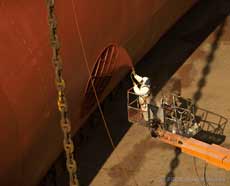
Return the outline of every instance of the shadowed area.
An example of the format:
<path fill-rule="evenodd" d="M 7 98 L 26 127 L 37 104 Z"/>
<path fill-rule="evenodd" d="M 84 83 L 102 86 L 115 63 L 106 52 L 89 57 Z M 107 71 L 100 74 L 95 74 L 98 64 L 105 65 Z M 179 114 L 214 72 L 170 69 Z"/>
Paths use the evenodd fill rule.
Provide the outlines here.
<path fill-rule="evenodd" d="M 179 157 L 181 153 L 181 150 L 179 148 L 175 148 L 175 155 L 174 157 L 170 163 L 170 170 L 166 176 L 165 179 L 165 186 L 167 186 L 171 185 L 171 184 L 173 181 L 175 177 L 175 175 L 174 170 L 176 169 L 180 162 Z"/>
<path fill-rule="evenodd" d="M 229 2 L 225 1 L 220 1 L 211 0 L 207 1 L 201 1 L 178 22 L 146 55 L 136 67 L 137 73 L 151 77 L 153 87 L 154 96 L 158 93 L 171 77 L 192 53 L 206 38 L 225 18 L 229 12 Z M 89 120 L 87 124 L 81 129 L 75 137 L 77 159 L 79 163 L 78 168 L 78 172 L 81 186 L 88 186 L 92 181 L 113 151 L 98 112 L 96 111 Z M 131 125 L 127 120 L 126 90 L 132 86 L 128 75 L 124 79 L 106 99 L 103 103 L 104 112 L 115 144 L 117 145 L 128 130 Z M 41 186 L 53 185 L 58 186 L 67 185 L 68 179 L 65 168 L 65 159 L 63 153 L 53 166 L 47 176 L 43 181 Z M 131 152 L 122 159 L 120 163 L 113 167 L 113 170 L 119 170 L 119 168 L 124 162 L 133 163 L 133 170 L 139 170 L 142 162 L 148 150 L 143 149 L 150 138 L 138 143 Z M 165 177 L 166 186 L 170 186 L 175 176 L 174 172 L 179 163 L 180 150 L 175 149 L 175 155 L 170 164 L 170 169 L 168 173 Z M 115 186 L 122 186 L 132 179 L 133 173 L 129 173 L 128 177 L 118 174 L 113 174 L 114 171 L 110 171 L 110 176 L 113 177 Z M 142 153 L 138 161 L 133 162 L 130 156 L 134 153 Z M 148 148 L 168 148 L 163 144 L 157 144 Z M 174 80 L 175 82 L 173 86 L 175 89 L 182 86 L 179 80 Z"/>
<path fill-rule="evenodd" d="M 216 31 L 214 42 L 212 43 L 210 52 L 207 56 L 206 60 L 206 64 L 202 71 L 202 77 L 199 81 L 197 85 L 197 91 L 194 93 L 193 98 L 194 102 L 196 103 L 201 99 L 202 95 L 202 90 L 205 86 L 207 82 L 207 78 L 209 73 L 210 73 L 211 69 L 211 65 L 214 60 L 215 55 L 215 51 L 218 49 L 219 43 L 220 40 L 222 35 L 223 35 L 225 23 L 225 18 L 222 24 L 221 22 L 221 25 L 219 29 L 218 27 L 217 33 Z"/>
<path fill-rule="evenodd" d="M 225 16 L 224 18 L 223 16 L 224 20 L 221 20 L 221 24 L 217 31 L 216 30 L 215 38 L 212 44 L 211 45 L 211 49 L 209 53 L 206 58 L 206 64 L 202 71 L 202 75 L 197 85 L 197 89 L 192 97 L 193 100 L 195 104 L 195 106 L 200 99 L 201 99 L 202 95 L 202 91 L 205 86 L 207 82 L 208 75 L 211 71 L 211 65 L 214 60 L 216 50 L 218 49 L 219 42 L 223 34 L 223 30 L 225 25 Z M 225 126 L 224 127 L 220 133 L 216 128 L 212 131 L 201 130 L 201 131 L 194 136 L 195 139 L 211 144 L 213 143 L 218 144 L 224 143 L 225 137 L 223 133 Z M 177 152 L 172 160 L 170 164 L 170 170 L 168 174 L 166 176 L 165 182 L 166 182 L 165 186 L 167 186 L 171 185 L 175 176 L 174 171 L 179 164 L 179 162 L 178 157 L 181 152 Z M 175 160 L 175 158 L 178 162 L 175 166 L 171 166 Z M 208 122 L 204 121 L 206 125 L 211 125 L 211 123 L 206 123 Z M 217 125 L 218 128 L 219 124 L 213 123 Z M 229 14 L 225 15 L 226 16 Z M 210 111 L 205 111 L 208 112 Z"/>

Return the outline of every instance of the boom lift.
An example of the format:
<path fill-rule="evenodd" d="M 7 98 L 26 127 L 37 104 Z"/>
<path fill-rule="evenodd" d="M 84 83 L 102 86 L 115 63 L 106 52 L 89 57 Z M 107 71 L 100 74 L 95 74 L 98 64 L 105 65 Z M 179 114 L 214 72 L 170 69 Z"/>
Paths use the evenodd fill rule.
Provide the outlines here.
<path fill-rule="evenodd" d="M 220 115 L 210 112 L 200 108 L 195 107 L 195 105 L 191 99 L 186 99 L 178 95 L 174 94 L 170 95 L 170 99 L 167 97 L 163 97 L 159 106 L 153 103 L 148 104 L 148 111 L 142 109 L 139 103 L 139 95 L 136 94 L 133 88 L 130 88 L 127 92 L 127 96 L 128 118 L 129 122 L 147 127 L 150 129 L 152 137 L 154 137 L 163 142 L 174 146 L 180 148 L 182 152 L 184 152 L 190 155 L 204 160 L 208 163 L 224 169 L 226 170 L 230 170 L 230 149 L 225 148 L 218 145 L 221 141 L 223 136 L 223 132 L 228 120 Z M 163 122 L 155 117 L 151 119 L 151 106 L 158 110 L 161 109 L 163 110 Z M 216 142 L 210 142 L 209 138 L 217 139 Z M 149 119 L 147 120 L 143 117 L 147 112 Z M 211 121 L 216 120 L 216 123 Z"/>

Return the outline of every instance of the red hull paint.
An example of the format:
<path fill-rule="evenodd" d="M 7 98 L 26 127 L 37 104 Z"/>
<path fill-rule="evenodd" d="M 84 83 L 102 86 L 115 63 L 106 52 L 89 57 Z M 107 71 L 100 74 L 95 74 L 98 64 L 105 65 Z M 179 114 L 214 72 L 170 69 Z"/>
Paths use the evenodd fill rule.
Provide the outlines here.
<path fill-rule="evenodd" d="M 1 102 L 0 121 L 0 144 L 2 151 L 0 161 L 0 185 L 21 185 L 26 186 L 36 185 L 60 152 L 62 148 L 62 134 L 59 125 L 59 116 L 56 107 L 56 94 L 54 82 L 53 68 L 51 62 L 51 50 L 49 44 L 49 34 L 45 1 L 27 1 L 23 0 L 13 1 L 1 0 L 0 5 L 0 31 L 1 35 L 0 54 L 1 58 L 0 75 L 0 98 Z M 106 91 L 105 96 L 127 72 L 130 58 L 136 63 L 175 21 L 193 5 L 198 0 L 177 0 L 177 2 L 169 0 L 156 0 L 134 1 L 129 0 L 115 1 L 100 0 L 94 1 L 87 0 L 81 1 L 75 1 L 81 31 L 90 67 L 92 69 L 98 56 L 105 47 L 112 43 L 119 46 L 119 51 L 113 78 Z M 86 69 L 80 44 L 76 29 L 71 1 L 56 0 L 58 25 L 62 49 L 61 50 L 64 63 L 64 74 L 67 84 L 67 93 L 73 127 L 76 132 L 87 116 L 80 118 L 81 106 L 89 76 Z"/>

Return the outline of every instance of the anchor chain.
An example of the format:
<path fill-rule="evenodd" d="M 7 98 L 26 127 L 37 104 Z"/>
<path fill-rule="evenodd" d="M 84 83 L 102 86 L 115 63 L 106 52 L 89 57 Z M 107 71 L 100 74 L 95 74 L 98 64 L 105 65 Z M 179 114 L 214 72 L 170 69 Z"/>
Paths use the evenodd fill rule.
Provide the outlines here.
<path fill-rule="evenodd" d="M 55 14 L 55 0 L 46 0 L 48 11 L 48 21 L 50 32 L 50 42 L 53 54 L 52 58 L 52 62 L 54 67 L 55 73 L 55 81 L 58 94 L 57 104 L 61 117 L 60 123 L 64 136 L 64 138 L 63 143 L 66 156 L 66 165 L 69 175 L 69 185 L 72 186 L 79 186 L 79 182 L 77 176 L 77 167 L 76 160 L 75 162 L 73 151 L 74 153 L 74 145 L 71 136 L 71 123 L 69 118 L 69 114 L 67 101 L 65 93 L 65 82 L 63 78 L 63 70 L 61 57 L 60 52 L 60 44 L 59 39 L 57 33 L 57 20 Z"/>

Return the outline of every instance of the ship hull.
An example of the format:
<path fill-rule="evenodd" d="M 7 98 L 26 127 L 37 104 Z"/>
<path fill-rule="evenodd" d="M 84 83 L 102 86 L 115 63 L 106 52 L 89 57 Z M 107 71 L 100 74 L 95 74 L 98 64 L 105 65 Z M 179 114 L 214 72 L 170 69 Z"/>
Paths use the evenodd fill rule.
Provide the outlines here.
<path fill-rule="evenodd" d="M 47 20 L 47 9 L 45 1 L 28 1 L 20 0 L 16 3 L 6 1 L 0 2 L 1 36 L 0 53 L 1 57 L 0 78 L 0 92 L 1 108 L 0 115 L 1 125 L 0 144 L 2 148 L 0 163 L 0 185 L 18 185 L 29 186 L 36 185 L 45 174 L 51 164 L 62 150 L 62 134 L 59 123 L 59 115 L 56 104 L 56 93 L 53 67 L 51 61 L 52 53 L 49 43 L 49 30 Z M 76 27 L 76 16 L 78 20 L 87 58 L 91 73 L 106 48 L 112 46 L 115 50 L 113 66 L 108 72 L 111 77 L 107 84 L 99 93 L 102 100 L 106 96 L 130 69 L 130 63 L 136 63 L 183 14 L 194 4 L 197 0 L 178 0 L 176 4 L 170 0 L 152 0 L 131 2 L 127 0 L 110 2 L 105 0 L 91 1 L 74 1 L 74 5 L 69 1 L 56 0 L 56 13 L 58 21 L 58 31 L 61 42 L 61 52 L 63 60 L 64 73 L 67 89 L 67 95 L 71 116 L 73 131 L 76 132 L 96 106 L 94 102 L 88 103 L 86 94 L 89 90 L 89 78 L 78 33 Z"/>

